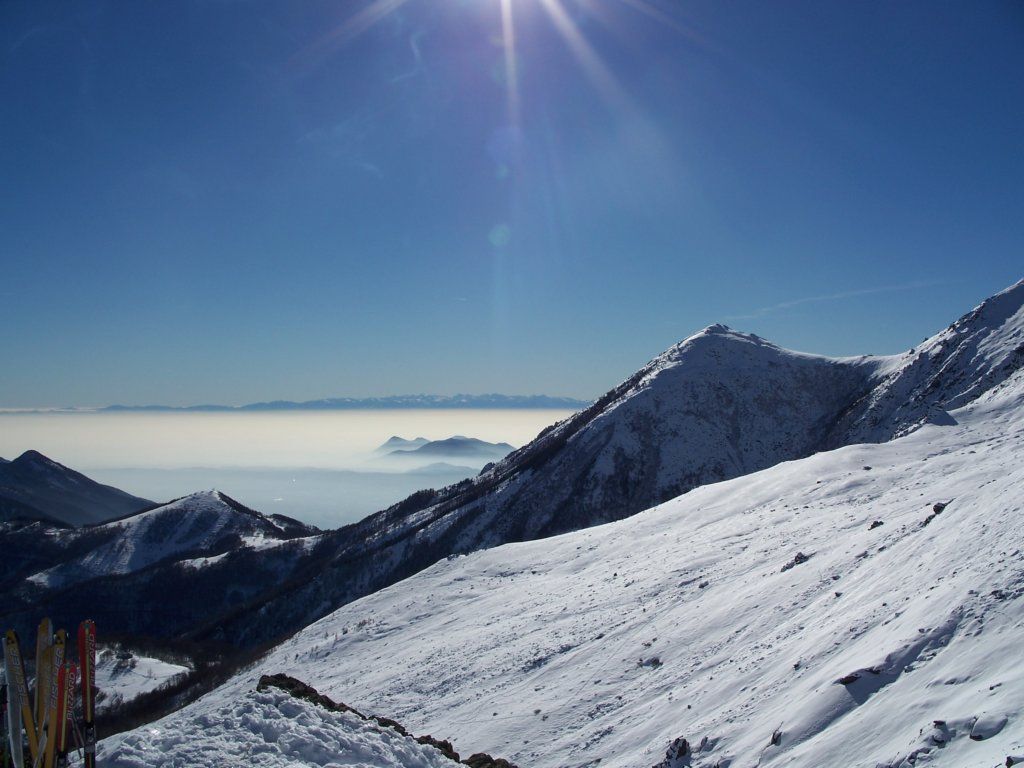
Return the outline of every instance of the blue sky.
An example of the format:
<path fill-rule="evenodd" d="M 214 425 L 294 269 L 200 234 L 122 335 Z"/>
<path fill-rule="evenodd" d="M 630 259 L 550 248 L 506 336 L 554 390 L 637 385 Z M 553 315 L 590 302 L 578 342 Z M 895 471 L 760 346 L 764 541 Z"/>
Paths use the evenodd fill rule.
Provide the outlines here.
<path fill-rule="evenodd" d="M 0 4 L 0 324 L 0 405 L 10 407 L 154 402 L 176 404 L 433 392 L 505 392 L 595 397 L 674 342 L 715 321 L 761 334 L 785 346 L 825 354 L 890 353 L 911 346 L 1024 274 L 1024 4 L 1017 2 L 740 2 L 736 0 L 509 0 L 515 46 L 503 36 L 502 0 L 391 0 L 299 3 L 234 0 Z"/>

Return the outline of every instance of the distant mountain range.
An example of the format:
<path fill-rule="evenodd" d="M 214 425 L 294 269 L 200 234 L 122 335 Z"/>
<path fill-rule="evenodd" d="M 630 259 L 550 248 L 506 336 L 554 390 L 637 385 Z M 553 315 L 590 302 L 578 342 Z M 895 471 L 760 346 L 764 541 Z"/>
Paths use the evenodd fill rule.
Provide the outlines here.
<path fill-rule="evenodd" d="M 412 439 L 408 439 L 397 436 L 392 436 L 374 451 L 379 455 L 386 455 L 398 450 L 414 450 L 430 442 L 429 440 L 423 437 L 417 437 Z"/>
<path fill-rule="evenodd" d="M 255 403 L 239 406 L 213 405 L 178 406 L 154 405 L 113 405 L 98 409 L 104 412 L 133 411 L 191 411 L 208 412 L 241 411 L 324 410 L 395 409 L 557 409 L 578 410 L 586 407 L 591 403 L 579 399 L 541 395 L 511 395 L 493 394 L 471 395 L 466 394 L 446 395 L 427 395 L 422 394 L 365 398 L 331 398 L 299 402 L 281 400 Z"/>

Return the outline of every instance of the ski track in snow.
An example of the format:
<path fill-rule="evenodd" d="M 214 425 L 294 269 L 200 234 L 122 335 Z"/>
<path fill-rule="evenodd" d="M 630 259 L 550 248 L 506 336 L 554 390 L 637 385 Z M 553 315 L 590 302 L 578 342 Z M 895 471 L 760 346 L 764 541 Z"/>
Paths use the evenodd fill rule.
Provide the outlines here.
<path fill-rule="evenodd" d="M 320 762 L 303 754 L 329 736 L 309 712 L 280 720 L 281 705 L 251 693 L 260 673 L 288 673 L 365 712 L 396 718 L 413 732 L 451 739 L 460 752 L 487 751 L 528 768 L 552 766 L 646 768 L 660 764 L 672 739 L 686 737 L 696 754 L 664 765 L 710 768 L 933 765 L 960 768 L 1001 766 L 1007 755 L 1024 753 L 1024 553 L 1024 372 L 1020 372 L 959 412 L 948 427 L 930 425 L 891 443 L 846 447 L 701 488 L 629 519 L 548 539 L 503 546 L 443 561 L 416 576 L 343 607 L 294 636 L 228 684 L 156 724 L 102 742 L 102 764 L 123 768 L 147 765 L 219 766 L 252 764 L 240 749 L 279 726 L 285 729 L 261 765 L 393 765 L 388 762 Z M 168 751 L 185 757 L 144 759 Z"/>

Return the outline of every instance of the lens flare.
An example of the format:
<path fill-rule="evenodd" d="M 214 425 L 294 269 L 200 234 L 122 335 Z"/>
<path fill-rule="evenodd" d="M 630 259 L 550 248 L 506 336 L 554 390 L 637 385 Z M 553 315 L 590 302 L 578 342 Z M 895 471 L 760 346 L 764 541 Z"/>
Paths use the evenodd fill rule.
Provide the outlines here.
<path fill-rule="evenodd" d="M 628 94 L 585 36 L 566 8 L 563 0 L 528 0 L 541 6 L 595 88 L 616 109 L 631 109 L 631 101 Z M 373 0 L 368 5 L 297 54 L 296 59 L 301 63 L 318 63 L 408 3 L 408 0 Z M 507 107 L 509 123 L 514 126 L 521 125 L 520 65 L 514 7 L 523 5 L 527 0 L 493 0 L 500 6 L 501 42 L 503 50 L 504 83 L 507 91 Z M 648 0 L 617 0 L 623 5 L 696 41 L 697 35 L 681 23 L 670 13 Z M 590 0 L 579 0 L 582 8 L 598 18 L 604 16 L 605 7 L 599 7 Z"/>

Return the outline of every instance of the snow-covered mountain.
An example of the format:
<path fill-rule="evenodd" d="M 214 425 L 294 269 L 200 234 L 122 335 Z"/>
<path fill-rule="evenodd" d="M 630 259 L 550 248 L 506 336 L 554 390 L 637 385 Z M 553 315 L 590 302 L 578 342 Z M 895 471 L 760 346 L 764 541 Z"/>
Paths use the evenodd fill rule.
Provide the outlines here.
<path fill-rule="evenodd" d="M 88 605 L 91 617 L 104 623 L 109 632 L 176 637 L 266 590 L 293 571 L 318 544 L 318 530 L 286 517 L 261 515 L 217 491 L 205 491 L 102 525 L 73 529 L 57 527 L 43 522 L 0 526 L 0 545 L 15 556 L 3 558 L 0 567 L 0 590 L 6 595 L 0 618 L 18 627 L 30 627 L 44 611 L 58 621 L 72 626 L 82 618 L 82 605 Z"/>
<path fill-rule="evenodd" d="M 881 360 L 874 376 L 872 389 L 851 406 L 834 428 L 829 441 L 834 446 L 863 442 L 881 442 L 912 431 L 925 423 L 948 424 L 950 411 L 971 402 L 1024 366 L 1024 284 L 1023 280 L 987 300 L 944 330 L 904 354 Z"/>
<path fill-rule="evenodd" d="M 422 573 L 335 611 L 290 639 L 217 691 L 145 729 L 105 740 L 100 755 L 113 766 L 139 766 L 165 748 L 167 734 L 186 734 L 191 766 L 243 766 L 245 758 L 221 747 L 264 727 L 286 734 L 294 765 L 354 765 L 358 762 L 321 753 L 313 760 L 302 751 L 324 743 L 322 723 L 299 711 L 284 724 L 275 709 L 260 710 L 250 702 L 260 674 L 283 673 L 315 683 L 320 692 L 370 713 L 397 718 L 413 731 L 437 733 L 532 768 L 595 766 L 618 768 L 885 767 L 987 768 L 1024 761 L 1024 671 L 1019 659 L 1024 621 L 1024 371 L 1017 369 L 944 419 L 887 443 L 846 446 L 703 487 L 620 522 L 443 560 Z M 241 706 L 252 719 L 227 716 Z"/>
<path fill-rule="evenodd" d="M 320 561 L 302 569 L 303 578 L 287 582 L 216 629 L 246 644 L 260 644 L 311 622 L 328 610 L 407 577 L 443 558 L 509 542 L 536 539 L 624 518 L 702 485 L 737 477 L 830 448 L 865 441 L 879 441 L 910 432 L 927 422 L 946 423 L 953 418 L 945 412 L 975 400 L 1024 365 L 1024 280 L 993 297 L 912 352 L 889 357 L 827 358 L 784 350 L 756 336 L 714 325 L 672 347 L 588 408 L 543 432 L 538 438 L 475 477 L 439 491 L 423 490 L 389 509 L 329 535 Z"/>
<path fill-rule="evenodd" d="M 218 550 L 241 547 L 263 550 L 276 547 L 299 536 L 313 535 L 314 530 L 294 520 L 280 516 L 268 517 L 247 508 L 217 490 L 196 493 L 142 513 L 89 529 L 84 535 L 104 539 L 103 543 L 78 556 L 30 576 L 29 580 L 39 585 L 55 588 L 104 576 L 125 575 L 171 559 L 188 566 L 203 567 Z M 204 553 L 204 557 L 197 559 L 182 559 L 192 553 Z M 75 534 L 70 534 L 68 545 L 73 543 Z"/>
<path fill-rule="evenodd" d="M 153 502 L 133 496 L 115 488 L 97 483 L 84 475 L 58 463 L 33 450 L 28 450 L 12 461 L 0 461 L 0 522 L 14 520 L 41 520 L 75 527 L 97 523 L 126 515 L 153 506 Z"/>

